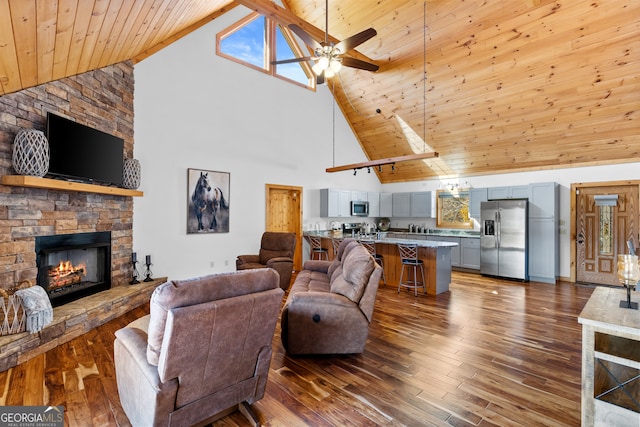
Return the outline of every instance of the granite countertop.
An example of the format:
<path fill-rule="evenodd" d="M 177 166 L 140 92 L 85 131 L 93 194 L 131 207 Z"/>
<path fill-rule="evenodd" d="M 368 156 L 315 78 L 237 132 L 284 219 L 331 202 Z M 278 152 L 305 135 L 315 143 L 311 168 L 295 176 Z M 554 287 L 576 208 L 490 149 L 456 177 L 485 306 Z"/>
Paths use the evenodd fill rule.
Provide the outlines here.
<path fill-rule="evenodd" d="M 426 232 L 420 233 L 412 233 L 407 231 L 397 230 L 392 230 L 388 232 L 391 234 L 396 233 L 410 235 L 408 236 L 415 235 L 440 236 L 447 237 L 459 237 L 480 238 L 480 231 L 466 230 L 440 229 L 430 229 Z"/>
<path fill-rule="evenodd" d="M 414 243 L 421 247 L 454 247 L 458 246 L 458 243 L 427 240 L 421 239 L 399 238 L 394 238 L 393 233 L 381 232 L 387 236 L 381 239 L 376 239 L 376 234 L 368 235 L 362 235 L 358 238 L 356 235 L 356 240 L 368 240 L 383 244 Z M 340 232 L 335 233 L 331 231 L 324 231 L 304 231 L 303 235 L 317 236 L 331 239 L 332 238 L 340 239 L 345 238 L 351 238 L 350 235 L 345 236 Z M 422 235 L 425 233 L 412 233 L 418 235 Z"/>
<path fill-rule="evenodd" d="M 455 247 L 459 245 L 453 242 L 449 242 L 426 240 L 417 240 L 402 238 L 393 238 L 387 237 L 381 240 L 375 240 L 376 243 L 387 244 L 400 244 L 398 243 L 407 244 L 405 243 L 415 244 L 420 247 L 431 247 L 429 248 L 438 247 Z"/>

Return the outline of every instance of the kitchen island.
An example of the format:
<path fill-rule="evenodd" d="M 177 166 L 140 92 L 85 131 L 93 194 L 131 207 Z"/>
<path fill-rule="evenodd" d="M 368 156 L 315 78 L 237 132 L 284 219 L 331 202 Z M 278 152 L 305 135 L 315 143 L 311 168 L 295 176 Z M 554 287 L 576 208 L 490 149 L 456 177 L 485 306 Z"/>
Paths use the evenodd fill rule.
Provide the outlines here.
<path fill-rule="evenodd" d="M 371 238 L 363 238 L 359 240 L 374 240 L 377 253 L 383 256 L 386 281 L 386 286 L 398 287 L 402 266 L 397 245 L 399 243 L 414 243 L 419 247 L 418 254 L 424 265 L 427 294 L 436 295 L 448 291 L 451 280 L 451 248 L 457 247 L 457 243 L 424 240 L 391 238 L 376 239 L 373 235 Z M 320 235 L 322 242 L 322 247 L 327 249 L 330 255 L 330 259 L 333 259 L 333 250 L 332 239 L 342 239 L 342 233 L 319 233 L 311 232 L 306 234 Z"/>

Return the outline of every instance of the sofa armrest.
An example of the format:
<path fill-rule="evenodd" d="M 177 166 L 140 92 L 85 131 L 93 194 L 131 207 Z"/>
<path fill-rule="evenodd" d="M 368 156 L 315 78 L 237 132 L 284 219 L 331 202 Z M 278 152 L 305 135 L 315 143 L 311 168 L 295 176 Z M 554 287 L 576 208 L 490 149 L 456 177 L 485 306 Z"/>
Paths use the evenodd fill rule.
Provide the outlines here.
<path fill-rule="evenodd" d="M 332 262 L 333 261 L 317 260 L 306 260 L 303 266 L 304 270 L 314 271 L 318 272 L 327 273 Z"/>
<path fill-rule="evenodd" d="M 246 263 L 259 263 L 260 259 L 259 255 L 255 254 L 252 254 L 248 255 L 238 255 L 236 261 L 236 265 L 240 265 Z"/>
<path fill-rule="evenodd" d="M 268 260 L 266 266 L 271 268 L 274 264 L 279 263 L 284 263 L 282 262 L 289 263 L 293 263 L 293 259 L 288 257 L 275 257 Z"/>
<path fill-rule="evenodd" d="M 116 339 L 128 356 L 128 364 L 135 365 L 135 367 L 147 380 L 150 386 L 155 389 L 159 389 L 161 382 L 159 378 L 157 366 L 151 365 L 147 359 L 147 334 L 136 328 L 123 328 L 115 332 Z"/>

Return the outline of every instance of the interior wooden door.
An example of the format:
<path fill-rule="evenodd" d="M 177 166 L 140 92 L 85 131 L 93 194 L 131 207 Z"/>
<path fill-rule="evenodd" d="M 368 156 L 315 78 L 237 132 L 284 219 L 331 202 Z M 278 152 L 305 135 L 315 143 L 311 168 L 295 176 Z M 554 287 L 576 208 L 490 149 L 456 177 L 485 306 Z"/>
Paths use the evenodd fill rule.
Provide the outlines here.
<path fill-rule="evenodd" d="M 604 185 L 576 187 L 576 280 L 580 282 L 621 286 L 617 278 L 617 255 L 628 253 L 627 242 L 630 238 L 638 249 L 638 213 L 639 185 Z"/>
<path fill-rule="evenodd" d="M 302 187 L 266 184 L 266 231 L 291 232 L 296 233 L 296 247 L 294 257 L 294 271 L 300 271 L 302 266 Z"/>

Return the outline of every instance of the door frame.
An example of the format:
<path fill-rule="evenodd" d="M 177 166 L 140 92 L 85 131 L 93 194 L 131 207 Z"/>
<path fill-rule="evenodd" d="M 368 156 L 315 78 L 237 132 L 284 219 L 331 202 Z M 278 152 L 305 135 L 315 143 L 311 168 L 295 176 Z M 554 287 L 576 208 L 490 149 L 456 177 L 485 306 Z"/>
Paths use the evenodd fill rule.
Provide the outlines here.
<path fill-rule="evenodd" d="M 638 187 L 638 198 L 640 201 L 640 180 L 627 180 L 625 181 L 609 181 L 599 182 L 577 183 L 572 183 L 570 190 L 570 274 L 569 281 L 575 284 L 577 276 L 577 269 L 578 267 L 576 258 L 577 256 L 577 221 L 576 192 L 579 188 L 619 186 L 624 185 Z M 640 212 L 636 221 L 636 223 L 640 227 Z M 640 228 L 638 231 L 640 234 Z"/>
<path fill-rule="evenodd" d="M 271 224 L 271 213 L 269 209 L 269 203 L 271 192 L 271 190 L 280 190 L 297 191 L 299 195 L 299 209 L 296 215 L 297 221 L 295 233 L 296 233 L 296 244 L 294 256 L 294 270 L 298 272 L 301 268 L 302 258 L 302 250 L 303 228 L 302 220 L 303 216 L 303 187 L 290 185 L 268 184 L 265 184 L 265 230 L 269 231 Z"/>

